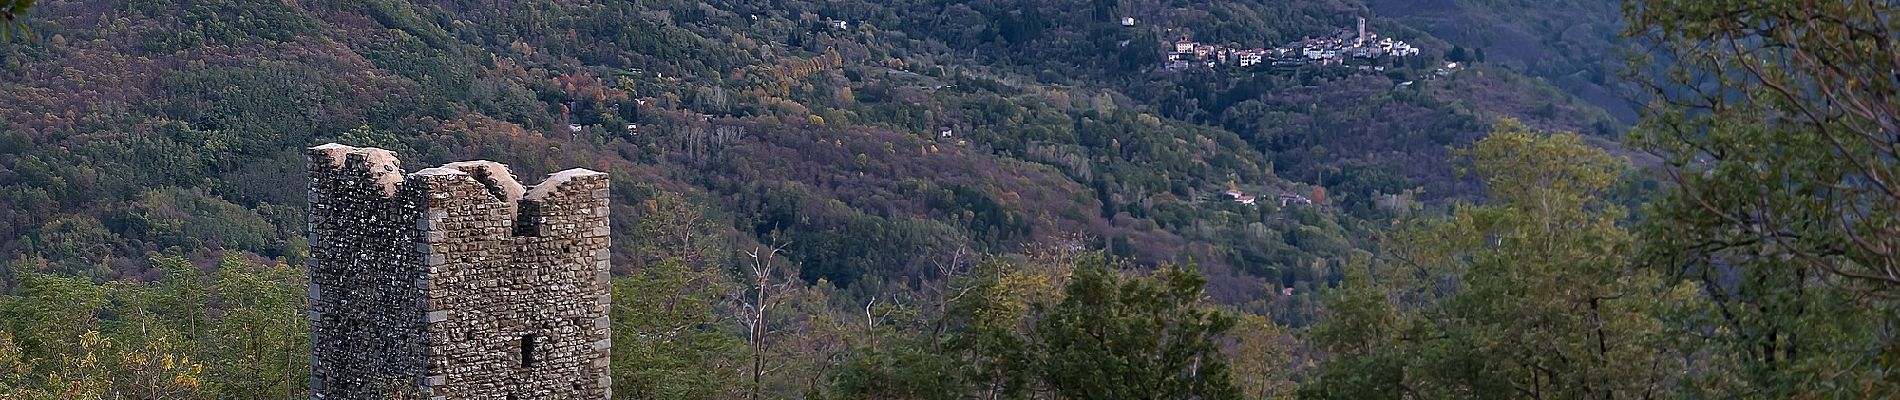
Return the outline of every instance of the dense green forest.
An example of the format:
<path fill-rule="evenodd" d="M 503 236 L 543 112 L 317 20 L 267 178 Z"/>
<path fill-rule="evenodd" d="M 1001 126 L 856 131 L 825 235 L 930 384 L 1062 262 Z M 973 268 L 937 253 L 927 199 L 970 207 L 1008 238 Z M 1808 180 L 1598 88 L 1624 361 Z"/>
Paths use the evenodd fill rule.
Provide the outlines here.
<path fill-rule="evenodd" d="M 1630 0 L 1625 2 L 1271 0 L 779 1 L 139 0 L 6 2 L 0 85 L 0 395 L 16 398 L 281 398 L 302 396 L 307 374 L 305 148 L 331 141 L 394 150 L 411 169 L 472 158 L 507 162 L 524 180 L 578 166 L 612 174 L 614 394 L 622 398 L 1109 399 L 1146 398 L 1876 398 L 1900 391 L 1900 344 L 1894 297 L 1900 286 L 1900 196 L 1896 196 L 1895 6 L 1875 2 Z M 1165 70 L 1163 44 L 1183 39 L 1246 49 L 1331 34 L 1364 16 L 1370 29 L 1420 45 L 1424 54 L 1363 66 Z M 1230 200 L 1228 190 L 1260 197 L 1256 205 Z"/>

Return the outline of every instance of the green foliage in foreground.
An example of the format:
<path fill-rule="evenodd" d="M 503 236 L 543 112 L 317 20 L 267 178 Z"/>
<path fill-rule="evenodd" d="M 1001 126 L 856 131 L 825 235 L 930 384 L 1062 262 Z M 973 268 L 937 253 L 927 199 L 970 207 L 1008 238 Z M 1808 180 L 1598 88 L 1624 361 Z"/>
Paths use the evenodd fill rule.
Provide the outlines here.
<path fill-rule="evenodd" d="M 743 362 L 744 339 L 718 325 L 717 306 L 721 305 L 720 276 L 690 269 L 677 260 L 667 260 L 652 265 L 630 277 L 615 280 L 612 313 L 614 347 L 612 353 L 614 394 L 628 398 L 660 398 L 705 399 L 716 398 L 737 385 L 738 375 L 734 373 Z"/>
<path fill-rule="evenodd" d="M 1634 237 L 1621 224 L 1625 211 L 1599 197 L 1621 177 L 1623 162 L 1585 143 L 1576 135 L 1533 132 L 1507 119 L 1491 135 L 1465 152 L 1472 170 L 1488 185 L 1491 204 L 1458 207 L 1448 216 L 1417 220 L 1398 229 L 1387 241 L 1384 257 L 1375 265 L 1376 281 L 1360 264 L 1350 273 L 1345 287 L 1328 294 L 1333 314 L 1313 329 L 1315 344 L 1336 357 L 1322 366 L 1317 381 L 1302 389 L 1313 398 L 1361 398 L 1400 395 L 1434 398 L 1601 398 L 1642 396 L 1667 383 L 1667 371 L 1679 371 L 1686 362 L 1655 351 L 1661 333 L 1659 279 L 1653 272 L 1634 269 L 1628 258 Z"/>
<path fill-rule="evenodd" d="M 1788 398 L 1892 396 L 1900 385 L 1900 255 L 1900 136 L 1900 103 L 1893 100 L 1900 85 L 1891 75 L 1900 62 L 1893 57 L 1900 5 L 1889 2 L 1838 2 L 1803 0 L 1720 2 L 1648 0 L 1628 3 L 1629 37 L 1656 50 L 1634 60 L 1632 78 L 1656 98 L 1632 139 L 1666 157 L 1665 172 L 1679 187 L 1652 201 L 1647 210 L 1645 263 L 1669 278 L 1705 288 L 1671 329 L 1675 347 L 1710 355 L 1692 383 L 1713 398 L 1735 395 Z"/>
<path fill-rule="evenodd" d="M 1240 399 L 1238 388 L 1232 383 L 1227 364 L 1215 339 L 1235 326 L 1234 318 L 1201 305 L 1205 280 L 1190 269 L 1163 268 L 1149 278 L 1121 279 L 1097 260 L 1081 263 L 1065 290 L 1065 297 L 1038 326 L 1035 348 L 1044 352 L 1038 358 L 1044 381 L 1064 397 L 1083 399 L 1168 398 Z"/>
<path fill-rule="evenodd" d="M 10 42 L 13 36 L 21 36 L 30 37 L 31 31 L 27 29 L 24 19 L 37 0 L 6 0 L 0 3 L 0 43 Z"/>
<path fill-rule="evenodd" d="M 1675 396 L 1686 398 L 1884 398 L 1900 391 L 1900 334 L 1896 334 L 1896 293 L 1900 293 L 1900 196 L 1891 178 L 1900 173 L 1900 138 L 1893 136 L 1900 116 L 1892 53 L 1895 5 L 1875 2 L 1779 1 L 1723 2 L 1644 0 L 1626 2 L 1627 37 L 1648 46 L 1632 61 L 1630 78 L 1655 98 L 1631 139 L 1664 159 L 1660 171 L 1676 185 L 1644 205 L 1641 222 L 1627 223 L 1623 211 L 1598 200 L 1615 165 L 1564 135 L 1525 134 L 1507 123 L 1468 153 L 1496 202 L 1413 223 L 1392 234 L 1375 269 L 1350 272 L 1343 287 L 1329 293 L 1329 315 L 1311 331 L 1315 346 L 1331 355 L 1301 392 L 1311 398 L 1593 398 Z"/>
<path fill-rule="evenodd" d="M 304 311 L 304 277 L 299 270 L 280 264 L 259 265 L 231 256 L 218 263 L 215 273 L 207 274 L 183 258 L 157 258 L 153 263 L 164 271 L 164 278 L 153 283 L 115 282 L 98 285 L 86 279 L 55 276 L 35 271 L 38 266 L 27 263 L 9 265 L 15 292 L 0 298 L 0 378 L 0 393 L 28 399 L 175 398 L 283 398 L 301 395 L 308 371 L 308 331 Z"/>
<path fill-rule="evenodd" d="M 1128 265 L 1095 252 L 1077 256 L 998 259 L 930 285 L 952 295 L 917 303 L 877 307 L 832 307 L 842 296 L 826 285 L 767 284 L 769 304 L 762 318 L 765 336 L 743 335 L 734 294 L 753 293 L 726 269 L 694 267 L 675 259 L 658 261 L 631 276 L 615 279 L 613 376 L 617 398 L 901 398 L 924 399 L 999 398 L 1242 398 L 1226 346 L 1252 349 L 1239 357 L 1283 352 L 1277 326 L 1251 319 L 1240 336 L 1228 337 L 1238 320 L 1207 302 L 1204 279 L 1188 268 L 1166 267 L 1145 276 L 1127 273 Z M 302 273 L 284 264 L 260 264 L 232 255 L 208 272 L 182 258 L 155 258 L 165 275 L 156 282 L 114 281 L 102 284 L 40 272 L 31 264 L 10 265 L 14 292 L 0 297 L 0 395 L 28 399 L 191 398 L 295 398 L 305 393 L 309 343 Z M 747 368 L 756 358 L 764 363 L 756 386 Z M 1288 393 L 1283 386 L 1248 385 L 1259 393 Z M 866 330 L 848 328 L 853 318 L 865 318 Z M 1247 382 L 1273 382 L 1272 377 L 1243 376 Z M 755 353 L 752 340 L 765 340 Z"/>
<path fill-rule="evenodd" d="M 1172 398 L 1242 399 L 1223 346 L 1228 332 L 1236 327 L 1236 317 L 1207 305 L 1203 291 L 1206 281 L 1189 268 L 1165 267 L 1146 276 L 1131 276 L 1118 270 L 1127 266 L 1100 255 L 1083 255 L 1071 265 L 1040 270 L 1048 273 L 1006 271 L 1001 263 L 978 268 L 966 282 L 942 331 L 919 331 L 920 335 L 898 338 L 905 341 L 872 348 L 851 360 L 837 377 L 834 397 L 857 399 L 1069 398 L 1078 399 Z M 1058 297 L 1023 289 L 1045 287 L 1063 278 L 1063 271 L 1069 273 Z"/>

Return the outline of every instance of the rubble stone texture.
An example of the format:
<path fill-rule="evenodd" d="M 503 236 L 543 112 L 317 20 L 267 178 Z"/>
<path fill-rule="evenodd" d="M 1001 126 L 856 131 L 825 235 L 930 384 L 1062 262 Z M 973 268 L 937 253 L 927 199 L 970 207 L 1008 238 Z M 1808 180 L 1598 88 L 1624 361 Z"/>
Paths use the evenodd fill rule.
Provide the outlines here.
<path fill-rule="evenodd" d="M 311 262 L 309 266 L 312 345 L 311 394 L 315 399 L 385 399 L 403 395 L 434 399 L 604 399 L 610 397 L 608 176 L 581 168 L 558 172 L 532 188 L 522 187 L 503 164 L 485 161 L 457 162 L 404 175 L 397 158 L 387 150 L 328 144 L 309 149 Z"/>

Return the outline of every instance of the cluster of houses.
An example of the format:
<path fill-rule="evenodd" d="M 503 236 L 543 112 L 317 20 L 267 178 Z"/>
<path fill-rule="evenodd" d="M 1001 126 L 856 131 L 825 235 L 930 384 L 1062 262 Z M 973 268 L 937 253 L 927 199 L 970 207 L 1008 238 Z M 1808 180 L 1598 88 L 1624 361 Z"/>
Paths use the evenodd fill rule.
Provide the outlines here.
<path fill-rule="evenodd" d="M 1311 63 L 1323 65 L 1343 64 L 1347 58 L 1376 59 L 1383 57 L 1405 57 L 1418 55 L 1421 50 L 1403 41 L 1367 32 L 1364 18 L 1359 18 L 1357 31 L 1341 27 L 1332 35 L 1316 38 L 1310 37 L 1271 49 L 1260 48 L 1242 49 L 1183 40 L 1162 43 L 1168 51 L 1167 69 L 1180 70 L 1199 65 L 1211 68 L 1221 65 L 1235 65 L 1245 68 L 1266 64 L 1276 67 L 1297 67 Z"/>
<path fill-rule="evenodd" d="M 1313 203 L 1310 199 L 1302 195 L 1291 193 L 1281 193 L 1277 199 L 1281 207 L 1283 208 L 1293 204 L 1299 204 L 1303 205 Z M 1233 201 L 1248 205 L 1254 205 L 1259 199 L 1255 196 L 1246 194 L 1238 189 L 1229 189 L 1224 193 Z"/>

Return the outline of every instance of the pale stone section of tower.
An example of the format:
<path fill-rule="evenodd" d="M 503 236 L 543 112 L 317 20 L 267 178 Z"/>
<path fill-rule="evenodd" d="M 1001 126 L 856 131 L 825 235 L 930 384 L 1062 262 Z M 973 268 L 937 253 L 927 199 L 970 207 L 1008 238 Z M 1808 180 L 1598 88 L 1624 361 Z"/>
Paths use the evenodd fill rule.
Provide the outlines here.
<path fill-rule="evenodd" d="M 503 164 L 485 161 L 458 162 L 403 175 L 398 159 L 385 150 L 329 144 L 310 149 L 311 308 L 312 342 L 311 397 L 327 399 L 384 399 L 399 391 L 425 398 L 603 399 L 610 397 L 609 267 L 608 175 L 582 169 L 563 170 L 530 189 L 521 186 Z"/>

